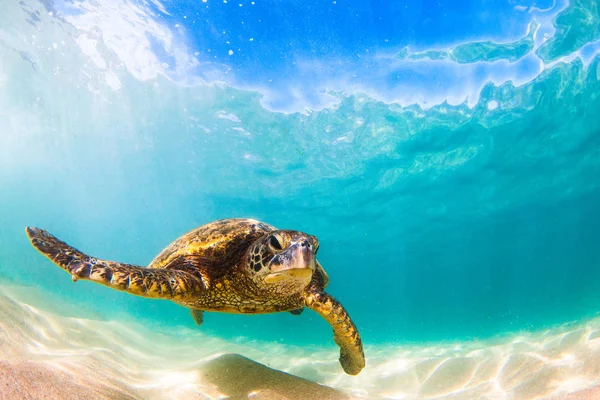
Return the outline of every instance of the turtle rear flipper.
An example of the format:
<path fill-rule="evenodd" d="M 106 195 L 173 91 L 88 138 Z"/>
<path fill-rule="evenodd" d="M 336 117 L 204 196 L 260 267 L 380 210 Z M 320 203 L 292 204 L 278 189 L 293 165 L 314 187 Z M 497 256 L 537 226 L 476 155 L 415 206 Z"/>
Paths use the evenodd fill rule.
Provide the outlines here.
<path fill-rule="evenodd" d="M 190 311 L 193 319 L 198 326 L 201 326 L 203 322 L 203 310 L 195 309 L 191 308 Z"/>
<path fill-rule="evenodd" d="M 145 297 L 168 299 L 178 302 L 185 302 L 186 297 L 197 296 L 205 290 L 202 280 L 189 272 L 175 270 L 147 268 L 139 266 L 97 259 L 89 256 L 61 241 L 49 233 L 39 228 L 27 227 L 26 232 L 33 246 L 57 265 L 72 275 L 73 282 L 80 279 L 93 281 L 118 290 Z"/>

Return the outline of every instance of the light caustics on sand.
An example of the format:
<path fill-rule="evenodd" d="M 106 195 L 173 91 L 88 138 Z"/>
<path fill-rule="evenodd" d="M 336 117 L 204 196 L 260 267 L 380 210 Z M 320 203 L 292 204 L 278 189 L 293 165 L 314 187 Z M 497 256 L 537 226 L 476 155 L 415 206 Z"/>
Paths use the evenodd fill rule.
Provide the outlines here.
<path fill-rule="evenodd" d="M 358 378 L 341 375 L 332 349 L 295 347 L 249 340 L 227 341 L 186 329 L 156 330 L 133 323 L 99 320 L 69 313 L 58 315 L 46 310 L 55 308 L 68 309 L 64 304 L 51 304 L 46 295 L 28 287 L 2 287 L 0 297 L 0 350 L 5 361 L 15 364 L 21 361 L 33 362 L 61 373 L 66 372 L 91 390 L 144 398 L 165 398 L 180 399 L 202 397 L 217 398 L 230 388 L 217 386 L 206 378 L 206 363 L 224 353 L 237 353 L 283 371 L 339 389 L 356 398 L 385 399 L 437 398 L 450 395 L 463 399 L 482 398 L 499 399 L 506 398 L 517 399 L 548 398 L 592 389 L 600 384 L 600 319 L 595 319 L 576 325 L 478 342 L 471 341 L 399 348 L 366 346 L 369 365 Z M 257 386 L 256 391 L 270 388 Z"/>

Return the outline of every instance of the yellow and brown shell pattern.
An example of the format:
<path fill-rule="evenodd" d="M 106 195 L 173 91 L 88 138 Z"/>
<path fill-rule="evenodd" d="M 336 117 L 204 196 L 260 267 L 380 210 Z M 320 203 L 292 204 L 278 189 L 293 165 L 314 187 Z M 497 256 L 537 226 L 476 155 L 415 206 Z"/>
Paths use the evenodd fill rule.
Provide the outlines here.
<path fill-rule="evenodd" d="M 334 298 L 323 291 L 328 282 L 328 276 L 317 261 L 309 284 L 305 289 L 287 296 L 264 296 L 264 292 L 254 291 L 248 268 L 266 262 L 249 251 L 255 242 L 263 240 L 276 230 L 273 226 L 251 219 L 227 219 L 209 223 L 181 236 L 166 248 L 146 267 L 99 259 L 92 257 L 61 241 L 48 232 L 38 228 L 27 227 L 26 231 L 33 246 L 53 262 L 71 275 L 73 280 L 90 280 L 114 289 L 149 298 L 167 299 L 190 308 L 197 323 L 202 324 L 202 310 L 238 313 L 261 313 L 287 311 L 297 314 L 305 307 L 311 308 L 329 322 L 333 329 L 335 342 L 340 346 L 340 363 L 346 373 L 356 375 L 365 367 L 365 361 L 362 342 L 357 329 L 344 307 Z"/>

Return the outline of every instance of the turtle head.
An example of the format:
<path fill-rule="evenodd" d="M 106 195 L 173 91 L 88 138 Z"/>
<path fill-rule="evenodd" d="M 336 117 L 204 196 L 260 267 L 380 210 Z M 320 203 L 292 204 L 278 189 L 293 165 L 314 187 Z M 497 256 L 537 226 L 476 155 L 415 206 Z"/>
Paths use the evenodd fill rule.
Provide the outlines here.
<path fill-rule="evenodd" d="M 316 237 L 298 231 L 282 230 L 276 230 L 258 239 L 249 250 L 248 257 L 246 265 L 253 280 L 259 288 L 272 292 L 288 295 L 300 292 L 309 284 L 316 267 L 316 254 L 319 245 Z"/>

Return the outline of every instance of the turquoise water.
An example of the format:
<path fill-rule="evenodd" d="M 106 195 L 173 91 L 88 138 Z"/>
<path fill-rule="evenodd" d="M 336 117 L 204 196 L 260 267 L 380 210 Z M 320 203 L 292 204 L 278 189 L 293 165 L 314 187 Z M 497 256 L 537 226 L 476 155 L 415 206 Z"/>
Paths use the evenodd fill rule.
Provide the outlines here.
<path fill-rule="evenodd" d="M 574 1 L 544 10 L 531 8 L 504 37 L 477 35 L 440 47 L 399 44 L 362 63 L 348 64 L 345 71 L 335 60 L 314 70 L 306 81 L 294 81 L 292 72 L 279 78 L 293 82 L 287 88 L 254 82 L 232 63 L 232 78 L 227 78 L 227 60 L 209 65 L 193 56 L 195 50 L 173 26 L 178 13 L 162 18 L 155 3 L 25 3 L 9 5 L 0 19 L 0 275 L 9 281 L 34 285 L 106 318 L 134 318 L 152 325 L 195 327 L 188 310 L 167 302 L 141 299 L 86 282 L 72 283 L 69 276 L 32 250 L 23 231 L 26 225 L 40 226 L 95 257 L 145 265 L 178 235 L 217 218 L 253 217 L 281 228 L 302 230 L 320 237 L 319 260 L 332 278 L 328 291 L 347 307 L 366 343 L 415 343 L 482 338 L 524 330 L 535 330 L 596 315 L 600 309 L 600 119 L 599 78 L 600 19 L 596 2 Z M 299 317 L 286 314 L 256 316 L 206 315 L 202 330 L 224 338 L 241 336 L 287 344 L 332 343 L 327 323 L 308 311 Z M 349 75 L 318 85 L 332 70 Z M 107 22 L 103 15 L 133 21 L 131 25 Z M 245 56 L 259 60 L 260 53 Z"/>

